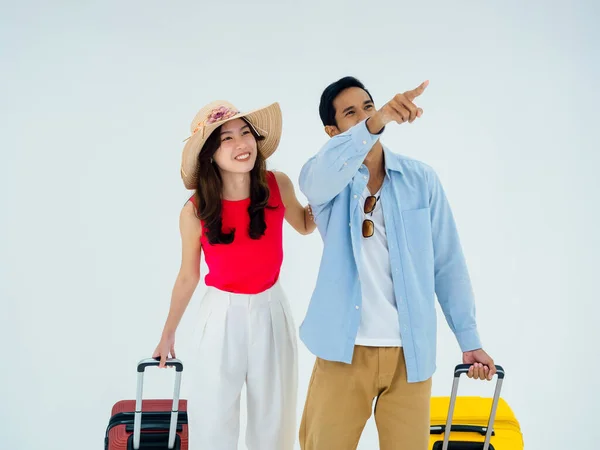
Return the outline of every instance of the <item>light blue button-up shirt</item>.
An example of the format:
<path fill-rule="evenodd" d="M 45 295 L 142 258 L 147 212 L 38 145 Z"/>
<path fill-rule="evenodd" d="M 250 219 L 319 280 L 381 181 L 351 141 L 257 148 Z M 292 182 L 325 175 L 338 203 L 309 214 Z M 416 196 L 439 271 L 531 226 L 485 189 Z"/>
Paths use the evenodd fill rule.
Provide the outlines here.
<path fill-rule="evenodd" d="M 475 317 L 475 304 L 470 280 L 453 216 L 442 186 L 434 170 L 424 163 L 393 153 L 384 146 L 385 175 L 381 196 L 398 317 L 409 382 L 425 381 L 432 376 L 436 367 L 436 320 L 435 301 L 436 295 L 448 323 L 463 352 L 481 348 Z M 362 162 L 381 135 L 370 134 L 365 120 L 351 129 L 330 139 L 318 153 L 307 161 L 300 173 L 299 186 L 311 205 L 324 247 L 316 285 L 305 317 L 300 328 L 300 338 L 314 355 L 327 360 L 351 363 L 361 316 L 362 298 L 360 280 L 363 265 L 369 263 L 361 258 L 363 207 L 360 196 L 369 181 L 369 171 Z"/>

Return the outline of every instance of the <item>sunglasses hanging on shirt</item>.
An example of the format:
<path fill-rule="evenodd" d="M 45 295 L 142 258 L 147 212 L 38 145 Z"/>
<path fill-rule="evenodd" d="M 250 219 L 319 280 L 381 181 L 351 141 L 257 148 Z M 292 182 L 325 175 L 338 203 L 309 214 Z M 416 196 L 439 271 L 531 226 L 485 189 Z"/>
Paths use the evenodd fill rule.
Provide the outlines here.
<path fill-rule="evenodd" d="M 364 208 L 364 213 L 372 215 L 380 196 L 375 197 L 372 194 L 365 199 Z M 373 236 L 375 229 L 374 222 L 370 219 L 364 219 L 362 226 L 362 234 L 364 238 L 368 238 Z"/>

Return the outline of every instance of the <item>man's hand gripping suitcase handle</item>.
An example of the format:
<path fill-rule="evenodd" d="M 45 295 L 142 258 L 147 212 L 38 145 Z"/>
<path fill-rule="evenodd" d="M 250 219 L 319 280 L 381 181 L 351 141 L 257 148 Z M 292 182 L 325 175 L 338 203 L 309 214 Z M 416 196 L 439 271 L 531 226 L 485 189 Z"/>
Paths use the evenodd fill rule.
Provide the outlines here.
<path fill-rule="evenodd" d="M 452 419 L 457 396 L 459 379 L 462 374 L 467 374 L 472 365 L 473 364 L 460 364 L 455 367 L 454 374 L 454 381 L 452 386 L 452 390 L 446 426 L 444 428 L 444 440 L 442 450 L 448 450 L 450 431 L 455 429 L 452 425 Z M 482 450 L 488 450 L 492 434 L 493 434 L 493 426 L 500 395 L 501 388 L 505 374 L 503 367 L 495 364 L 497 380 L 494 397 L 492 402 L 492 406 L 487 427 L 485 429 L 485 438 Z"/>

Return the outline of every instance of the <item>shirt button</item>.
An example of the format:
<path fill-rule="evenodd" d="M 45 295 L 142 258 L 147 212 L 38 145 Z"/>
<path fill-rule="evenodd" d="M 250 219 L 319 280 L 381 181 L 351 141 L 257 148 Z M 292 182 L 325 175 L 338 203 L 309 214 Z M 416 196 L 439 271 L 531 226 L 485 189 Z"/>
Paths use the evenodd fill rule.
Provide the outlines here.
<path fill-rule="evenodd" d="M 358 304 L 357 306 L 356 304 L 355 309 L 358 310 L 359 308 Z"/>
<path fill-rule="evenodd" d="M 344 162 L 344 164 L 346 167 L 348 163 L 346 162 Z"/>
<path fill-rule="evenodd" d="M 354 195 L 354 198 L 357 198 L 357 195 Z"/>
<path fill-rule="evenodd" d="M 367 144 L 367 141 L 365 140 L 364 139 L 362 143 L 364 144 L 362 145 L 365 145 Z"/>

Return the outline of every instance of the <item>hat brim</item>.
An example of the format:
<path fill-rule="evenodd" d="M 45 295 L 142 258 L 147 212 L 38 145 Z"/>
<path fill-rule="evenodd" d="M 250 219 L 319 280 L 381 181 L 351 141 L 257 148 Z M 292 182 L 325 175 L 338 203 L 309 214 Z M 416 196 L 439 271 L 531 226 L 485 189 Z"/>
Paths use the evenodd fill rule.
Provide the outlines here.
<path fill-rule="evenodd" d="M 241 118 L 245 118 L 255 129 L 259 135 L 265 138 L 257 142 L 257 148 L 265 159 L 272 155 L 278 147 L 281 138 L 282 130 L 282 115 L 279 103 L 276 102 L 270 105 L 248 112 L 240 113 L 225 120 L 206 125 L 203 130 L 200 130 L 195 133 L 187 140 L 183 150 L 180 173 L 186 189 L 195 189 L 197 185 L 196 174 L 198 156 L 207 139 L 212 133 L 216 129 L 226 123 Z"/>

